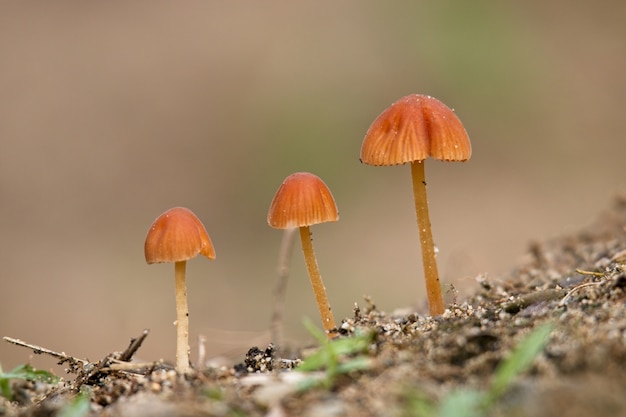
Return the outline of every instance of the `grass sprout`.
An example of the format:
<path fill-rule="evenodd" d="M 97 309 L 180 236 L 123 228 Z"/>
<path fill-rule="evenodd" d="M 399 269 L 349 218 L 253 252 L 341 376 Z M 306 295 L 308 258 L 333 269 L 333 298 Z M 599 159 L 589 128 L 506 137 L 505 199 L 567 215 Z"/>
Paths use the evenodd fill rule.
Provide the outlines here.
<path fill-rule="evenodd" d="M 518 377 L 528 370 L 545 347 L 554 328 L 554 324 L 548 323 L 536 328 L 515 347 L 509 357 L 502 361 L 496 369 L 492 380 L 487 390 L 477 390 L 465 388 L 456 389 L 447 394 L 437 402 L 419 393 L 411 393 L 409 397 L 409 416 L 414 417 L 481 417 L 488 416 L 493 409 Z"/>
<path fill-rule="evenodd" d="M 306 372 L 325 371 L 324 377 L 307 379 L 300 385 L 300 390 L 304 391 L 319 385 L 329 389 L 333 387 L 338 376 L 357 371 L 369 369 L 372 365 L 371 359 L 365 355 L 369 345 L 373 342 L 374 333 L 372 332 L 361 334 L 351 337 L 328 340 L 326 334 L 312 324 L 309 320 L 305 320 L 304 324 L 308 331 L 319 343 L 320 347 L 316 352 L 305 358 L 301 365 L 296 369 L 301 372 Z"/>
<path fill-rule="evenodd" d="M 552 324 L 548 323 L 538 327 L 519 343 L 508 358 L 500 364 L 497 368 L 486 397 L 486 405 L 490 406 L 501 398 L 511 385 L 516 378 L 530 368 L 537 357 L 544 349 L 554 328 Z"/>
<path fill-rule="evenodd" d="M 59 382 L 60 378 L 47 371 L 39 370 L 34 369 L 30 364 L 24 364 L 19 366 L 8 372 L 4 373 L 0 365 L 0 395 L 12 402 L 13 398 L 13 393 L 11 387 L 11 381 L 16 379 L 34 381 L 48 383 L 54 383 Z"/>
<path fill-rule="evenodd" d="M 82 391 L 75 397 L 61 408 L 58 413 L 58 417 L 83 417 L 89 414 L 90 406 L 90 394 L 88 390 Z"/>

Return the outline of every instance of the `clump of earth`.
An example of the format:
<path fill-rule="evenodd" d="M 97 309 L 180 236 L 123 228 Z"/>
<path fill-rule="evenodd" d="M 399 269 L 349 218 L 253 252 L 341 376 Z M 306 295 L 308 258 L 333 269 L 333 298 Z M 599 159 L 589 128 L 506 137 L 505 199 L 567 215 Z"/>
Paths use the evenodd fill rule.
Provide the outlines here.
<path fill-rule="evenodd" d="M 161 362 L 135 363 L 128 351 L 113 353 L 95 364 L 63 359 L 69 373 L 57 382 L 12 379 L 13 402 L 0 396 L 0 416 L 53 416 L 65 411 L 79 395 L 89 404 L 82 415 L 103 416 L 360 416 L 418 416 L 414 403 L 417 397 L 433 405 L 455 389 L 482 390 L 487 388 L 497 368 L 529 333 L 548 322 L 553 326 L 547 342 L 528 370 L 517 377 L 497 404 L 488 411 L 492 416 L 626 416 L 626 223 L 626 196 L 621 196 L 590 226 L 576 234 L 530 245 L 528 261 L 505 275 L 491 279 L 476 277 L 480 287 L 474 294 L 449 306 L 442 316 L 430 317 L 405 309 L 385 313 L 376 308 L 375 299 L 367 298 L 355 306 L 353 316 L 343 319 L 338 327 L 337 339 L 358 338 L 365 341 L 363 348 L 340 355 L 338 365 L 353 363 L 357 358 L 359 365 L 339 372 L 330 380 L 326 368 L 302 373 L 297 367 L 319 348 L 300 348 L 290 352 L 281 352 L 273 346 L 250 347 L 243 362 L 232 366 L 211 366 L 180 376 L 172 366 Z"/>

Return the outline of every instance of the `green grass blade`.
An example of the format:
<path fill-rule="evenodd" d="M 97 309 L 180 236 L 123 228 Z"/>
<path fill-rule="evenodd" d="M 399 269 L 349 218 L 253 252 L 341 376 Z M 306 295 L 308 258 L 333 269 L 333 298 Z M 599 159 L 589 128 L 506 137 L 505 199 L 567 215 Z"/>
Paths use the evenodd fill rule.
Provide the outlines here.
<path fill-rule="evenodd" d="M 5 374 L 0 367 L 0 395 L 12 401 L 13 395 L 10 384 L 10 381 L 14 379 L 18 379 L 35 381 L 47 383 L 54 383 L 59 382 L 60 378 L 47 371 L 34 369 L 30 364 L 23 364 L 6 373 Z"/>
<path fill-rule="evenodd" d="M 548 342 L 550 333 L 554 330 L 554 324 L 544 324 L 534 330 L 523 340 L 516 346 L 511 355 L 498 366 L 488 392 L 487 403 L 491 404 L 499 399 L 509 387 L 515 378 L 530 368 L 536 358 L 542 351 Z"/>
<path fill-rule="evenodd" d="M 481 409 L 484 398 L 484 393 L 478 391 L 468 390 L 458 390 L 449 394 L 442 399 L 435 417 L 484 417 Z"/>
<path fill-rule="evenodd" d="M 59 417 L 83 417 L 89 414 L 90 406 L 90 396 L 88 392 L 81 392 L 71 401 L 62 407 L 57 415 Z"/>

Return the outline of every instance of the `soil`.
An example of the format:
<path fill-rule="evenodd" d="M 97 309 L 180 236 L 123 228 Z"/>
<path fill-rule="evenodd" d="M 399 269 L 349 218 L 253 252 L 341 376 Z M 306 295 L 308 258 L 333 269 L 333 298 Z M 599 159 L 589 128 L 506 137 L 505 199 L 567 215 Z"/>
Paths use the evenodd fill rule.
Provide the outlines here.
<path fill-rule="evenodd" d="M 626 196 L 622 196 L 591 226 L 574 235 L 530 244 L 528 262 L 493 280 L 478 276 L 479 289 L 472 296 L 451 305 L 441 317 L 429 317 L 406 309 L 390 313 L 378 310 L 370 298 L 355 306 L 353 316 L 342 320 L 336 339 L 360 335 L 367 343 L 362 351 L 341 356 L 340 363 L 349 364 L 360 358 L 359 366 L 338 373 L 335 378 L 327 379 L 324 371 L 303 373 L 292 369 L 319 348 L 302 348 L 281 355 L 272 347 L 251 347 L 242 363 L 232 366 L 211 366 L 188 375 L 178 375 L 172 366 L 161 362 L 142 364 L 130 360 L 146 335 L 139 336 L 124 352 L 111 354 L 97 363 L 87 363 L 69 358 L 62 360 L 70 372 L 58 383 L 13 380 L 14 402 L 0 397 L 0 416 L 57 416 L 80 391 L 89 399 L 89 410 L 83 415 L 114 416 L 406 416 L 420 415 L 415 403 L 434 404 L 456 389 L 485 390 L 493 378 L 496 368 L 532 330 L 545 323 L 552 323 L 554 327 L 544 348 L 527 371 L 517 377 L 494 407 L 484 412 L 494 416 L 626 416 Z M 320 383 L 303 390 L 301 385 L 317 377 Z"/>

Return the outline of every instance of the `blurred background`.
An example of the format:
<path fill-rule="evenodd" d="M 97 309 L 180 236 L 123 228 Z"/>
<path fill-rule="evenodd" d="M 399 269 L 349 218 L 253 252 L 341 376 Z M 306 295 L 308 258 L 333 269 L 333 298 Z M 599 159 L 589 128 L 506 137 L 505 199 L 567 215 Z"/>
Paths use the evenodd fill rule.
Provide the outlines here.
<path fill-rule="evenodd" d="M 145 265 L 143 250 L 144 237 L 153 220 L 166 209 L 180 205 L 192 209 L 206 225 L 217 251 L 217 260 L 196 259 L 188 263 L 192 359 L 196 358 L 198 334 L 206 335 L 208 354 L 239 360 L 252 345 L 266 346 L 281 232 L 266 226 L 267 208 L 285 176 L 300 170 L 318 174 L 332 190 L 340 211 L 340 221 L 312 228 L 319 264 L 338 322 L 369 294 L 380 309 L 387 311 L 405 307 L 426 312 L 422 269 L 408 167 L 372 167 L 359 164 L 360 143 L 369 125 L 381 111 L 398 98 L 411 93 L 431 94 L 456 110 L 472 139 L 473 157 L 467 163 L 426 162 L 431 215 L 442 281 L 459 289 L 458 301 L 473 290 L 479 273 L 495 279 L 521 261 L 531 241 L 557 236 L 587 226 L 625 186 L 626 86 L 626 3 L 617 1 L 594 3 L 534 0 L 516 3 L 456 0 L 400 2 L 351 0 L 293 4 L 286 1 L 187 2 L 3 3 L 0 10 L 0 334 L 94 361 L 123 348 L 146 327 L 152 330 L 136 358 L 175 360 L 173 265 Z M 305 316 L 320 324 L 299 245 L 294 248 L 286 308 L 286 336 L 293 345 L 311 340 L 301 323 Z M 41 368 L 53 368 L 55 360 L 1 342 L 0 361 L 5 370 L 28 361 Z"/>

